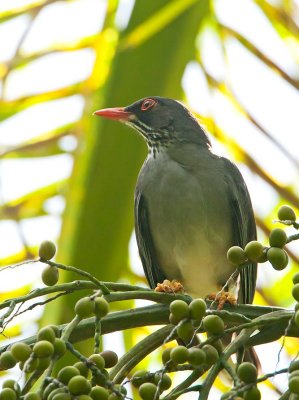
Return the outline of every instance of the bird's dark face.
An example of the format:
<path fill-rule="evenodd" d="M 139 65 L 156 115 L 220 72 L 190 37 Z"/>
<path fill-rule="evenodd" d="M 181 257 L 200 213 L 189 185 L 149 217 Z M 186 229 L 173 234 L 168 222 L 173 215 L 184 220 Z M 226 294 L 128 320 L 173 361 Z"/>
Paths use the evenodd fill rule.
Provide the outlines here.
<path fill-rule="evenodd" d="M 97 111 L 93 114 L 111 119 L 115 119 L 132 127 L 140 133 L 148 143 L 149 147 L 158 150 L 162 146 L 166 147 L 170 144 L 176 141 L 183 141 L 190 140 L 190 134 L 195 136 L 198 140 L 198 130 L 203 131 L 194 116 L 190 113 L 186 107 L 176 100 L 154 96 L 142 99 L 124 108 L 110 108 Z"/>

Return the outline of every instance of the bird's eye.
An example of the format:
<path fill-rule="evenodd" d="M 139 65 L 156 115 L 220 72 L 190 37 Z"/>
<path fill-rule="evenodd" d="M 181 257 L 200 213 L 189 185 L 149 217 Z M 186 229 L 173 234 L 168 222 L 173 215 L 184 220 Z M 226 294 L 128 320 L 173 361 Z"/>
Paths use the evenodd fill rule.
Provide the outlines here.
<path fill-rule="evenodd" d="M 145 111 L 153 107 L 156 103 L 157 102 L 153 99 L 149 98 L 144 100 L 141 106 L 141 110 L 144 111 Z"/>

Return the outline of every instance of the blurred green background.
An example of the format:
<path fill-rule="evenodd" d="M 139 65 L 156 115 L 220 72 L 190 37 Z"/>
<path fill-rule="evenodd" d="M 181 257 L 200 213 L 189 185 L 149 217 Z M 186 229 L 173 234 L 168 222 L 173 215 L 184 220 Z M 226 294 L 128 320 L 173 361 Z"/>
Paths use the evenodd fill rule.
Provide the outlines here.
<path fill-rule="evenodd" d="M 198 116 L 210 135 L 215 151 L 237 162 L 249 187 L 256 215 L 259 239 L 265 243 L 280 204 L 289 204 L 299 211 L 299 137 L 298 133 L 299 85 L 299 2 L 294 0 L 154 0 L 91 0 L 57 1 L 12 0 L 0 2 L 0 203 L 0 261 L 2 266 L 36 257 L 38 245 L 44 239 L 54 240 L 59 246 L 56 260 L 90 271 L 101 280 L 145 283 L 133 235 L 133 195 L 136 178 L 147 151 L 145 143 L 126 126 L 92 117 L 92 112 L 99 108 L 127 105 L 142 97 L 154 95 L 176 98 L 186 103 Z M 281 273 L 264 264 L 260 267 L 256 303 L 290 307 L 293 301 L 290 294 L 291 276 L 298 268 L 299 247 L 296 243 L 289 246 L 290 266 Z M 17 270 L 4 270 L 0 279 L 1 300 L 26 292 L 40 285 L 40 268 L 24 267 Z M 62 321 L 73 301 L 65 299 L 54 307 L 56 322 Z M 11 326 L 11 333 L 22 333 L 31 320 L 42 317 L 41 309 L 36 315 Z M 298 350 L 298 340 L 288 339 L 282 357 L 288 359 Z M 137 339 L 137 332 L 125 335 L 125 347 Z M 54 319 L 51 306 L 45 318 Z M 77 279 L 73 275 L 63 279 Z M 268 368 L 274 368 L 271 360 Z"/>

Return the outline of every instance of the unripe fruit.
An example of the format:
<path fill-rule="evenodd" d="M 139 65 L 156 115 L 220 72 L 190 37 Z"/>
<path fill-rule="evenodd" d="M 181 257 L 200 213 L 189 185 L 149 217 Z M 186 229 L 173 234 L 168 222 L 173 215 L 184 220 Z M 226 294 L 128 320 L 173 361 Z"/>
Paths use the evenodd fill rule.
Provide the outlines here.
<path fill-rule="evenodd" d="M 0 370 L 6 370 L 12 368 L 16 365 L 17 361 L 13 355 L 11 351 L 5 351 L 1 354 L 0 359 Z"/>
<path fill-rule="evenodd" d="M 244 400 L 260 400 L 261 398 L 261 394 L 258 388 L 257 387 L 253 387 L 244 393 Z"/>
<path fill-rule="evenodd" d="M 271 247 L 276 247 L 281 248 L 286 244 L 287 240 L 287 236 L 284 230 L 280 228 L 275 228 L 270 232 L 269 239 L 269 243 Z"/>
<path fill-rule="evenodd" d="M 181 300 L 175 300 L 170 303 L 170 311 L 176 319 L 180 321 L 181 320 L 189 317 L 189 307 L 187 303 L 185 301 Z"/>
<path fill-rule="evenodd" d="M 108 380 L 109 382 L 109 374 L 107 370 L 105 369 L 104 369 L 100 371 L 100 374 L 96 374 L 95 381 L 95 382 L 97 385 L 105 387 L 107 382 Z"/>
<path fill-rule="evenodd" d="M 86 365 L 86 364 L 80 361 L 78 362 L 74 364 L 73 363 L 73 367 L 77 368 L 79 370 L 80 374 L 81 375 L 85 377 L 88 377 L 89 372 L 89 368 Z"/>
<path fill-rule="evenodd" d="M 142 400 L 152 400 L 154 399 L 157 388 L 157 386 L 152 383 L 146 383 L 148 382 L 144 383 L 139 387 L 139 394 Z"/>
<path fill-rule="evenodd" d="M 131 381 L 134 387 L 139 388 L 144 381 L 145 381 L 145 377 L 148 373 L 148 371 L 144 370 L 138 370 L 140 371 L 136 371 L 133 375 Z"/>
<path fill-rule="evenodd" d="M 70 380 L 72 377 L 80 375 L 80 373 L 78 369 L 73 366 L 67 366 L 63 368 L 58 372 L 57 379 L 64 384 L 67 385 Z"/>
<path fill-rule="evenodd" d="M 107 315 L 109 311 L 109 305 L 107 301 L 102 297 L 97 297 L 94 301 L 94 313 L 96 317 L 101 318 Z"/>
<path fill-rule="evenodd" d="M 99 386 L 96 386 L 91 389 L 90 395 L 93 400 L 107 400 L 109 395 L 108 390 L 104 388 Z"/>
<path fill-rule="evenodd" d="M 62 392 L 60 393 L 55 394 L 55 395 L 52 400 L 72 400 L 72 398 L 70 394 L 68 393 L 64 393 L 66 392 L 62 393 Z M 81 400 L 81 396 L 80 396 L 77 398 Z M 91 400 L 91 397 L 90 399 L 88 395 L 87 397 Z"/>
<path fill-rule="evenodd" d="M 42 371 L 46 370 L 49 366 L 51 362 L 51 357 L 46 357 L 42 358 L 38 358 L 38 362 L 36 368 L 37 370 Z"/>
<path fill-rule="evenodd" d="M 164 365 L 170 360 L 170 355 L 172 348 L 167 348 L 163 350 L 162 355 L 162 361 Z"/>
<path fill-rule="evenodd" d="M 40 259 L 44 261 L 51 260 L 54 256 L 56 252 L 56 247 L 54 243 L 50 241 L 46 240 L 41 243 L 39 247 L 39 255 Z"/>
<path fill-rule="evenodd" d="M 219 316 L 215 315 L 209 315 L 203 318 L 203 326 L 206 331 L 210 334 L 214 335 L 222 334 L 224 331 L 224 323 L 222 319 Z"/>
<path fill-rule="evenodd" d="M 54 345 L 54 356 L 56 356 L 58 358 L 62 357 L 65 354 L 66 350 L 66 345 L 65 341 L 59 338 L 55 338 Z"/>
<path fill-rule="evenodd" d="M 250 260 L 254 262 L 258 262 L 261 257 L 262 257 L 263 253 L 263 246 L 260 242 L 256 241 L 252 241 L 248 243 L 247 244 L 244 250 L 246 255 Z"/>
<path fill-rule="evenodd" d="M 16 392 L 10 388 L 5 388 L 0 391 L 0 400 L 16 400 L 17 398 Z"/>
<path fill-rule="evenodd" d="M 190 316 L 192 320 L 200 321 L 204 317 L 206 310 L 206 304 L 204 300 L 200 298 L 199 298 L 191 301 L 191 302 L 189 305 Z"/>
<path fill-rule="evenodd" d="M 171 360 L 177 364 L 182 364 L 186 362 L 188 358 L 188 350 L 186 347 L 182 346 L 177 346 L 171 350 L 170 357 Z"/>
<path fill-rule="evenodd" d="M 114 367 L 117 363 L 118 362 L 118 358 L 117 354 L 113 351 L 109 350 L 106 350 L 100 353 L 100 355 L 104 358 L 105 364 L 105 368 L 110 368 Z"/>
<path fill-rule="evenodd" d="M 154 377 L 154 383 L 158 386 L 159 383 L 159 388 L 163 391 L 168 390 L 171 386 L 172 385 L 172 381 L 170 377 L 166 374 L 156 373 Z"/>
<path fill-rule="evenodd" d="M 299 377 L 291 377 L 293 378 L 289 379 L 288 386 L 289 384 L 289 389 L 292 393 L 299 394 Z"/>
<path fill-rule="evenodd" d="M 299 302 L 299 283 L 298 283 L 294 285 L 292 289 L 292 295 L 297 302 Z"/>
<path fill-rule="evenodd" d="M 64 394 L 65 392 L 66 391 L 62 388 L 58 387 L 56 388 L 48 395 L 47 400 L 53 400 L 56 395 L 60 394 Z"/>
<path fill-rule="evenodd" d="M 53 344 L 45 340 L 41 340 L 41 341 L 35 343 L 33 350 L 34 355 L 38 358 L 48 357 L 52 356 L 54 352 L 54 348 Z"/>
<path fill-rule="evenodd" d="M 188 349 L 188 362 L 192 365 L 196 367 L 200 366 L 201 365 L 205 362 L 206 357 L 206 353 L 201 349 L 195 347 L 191 347 L 193 348 Z"/>
<path fill-rule="evenodd" d="M 37 335 L 37 337 L 38 341 L 43 340 L 50 341 L 48 342 L 54 343 L 56 336 L 54 331 L 51 326 L 47 326 L 45 327 L 40 329 Z"/>
<path fill-rule="evenodd" d="M 41 395 L 37 392 L 31 392 L 27 393 L 24 397 L 24 400 L 41 400 Z"/>
<path fill-rule="evenodd" d="M 2 387 L 2 389 L 7 388 L 9 388 L 13 390 L 18 394 L 16 395 L 20 395 L 21 391 L 20 385 L 16 381 L 12 379 L 7 379 L 9 380 L 4 381 Z"/>
<path fill-rule="evenodd" d="M 88 361 L 92 362 L 98 369 L 103 370 L 105 367 L 105 361 L 103 357 L 99 354 L 92 354 L 88 359 Z"/>
<path fill-rule="evenodd" d="M 76 396 L 82 394 L 87 394 L 90 392 L 91 388 L 91 383 L 84 377 L 80 375 L 78 376 L 76 376 L 72 377 L 68 383 L 68 388 L 71 394 L 72 394 Z"/>
<path fill-rule="evenodd" d="M 175 325 L 177 325 L 180 321 L 179 319 L 175 317 L 171 312 L 169 315 L 169 320 L 170 324 Z"/>
<path fill-rule="evenodd" d="M 190 322 L 186 322 L 184 323 L 179 325 L 176 330 L 177 330 L 178 337 L 183 340 L 184 343 L 187 344 L 191 341 L 192 338 L 194 333 L 194 329 L 192 323 Z"/>
<path fill-rule="evenodd" d="M 290 373 L 294 371 L 299 370 L 299 360 L 295 360 L 291 362 L 288 369 Z"/>
<path fill-rule="evenodd" d="M 59 277 L 59 271 L 57 267 L 53 266 L 49 266 L 45 268 L 42 273 L 42 279 L 43 283 L 47 286 L 53 286 L 58 283 Z"/>
<path fill-rule="evenodd" d="M 298 272 L 294 274 L 292 278 L 293 284 L 295 284 L 299 283 L 299 272 Z"/>
<path fill-rule="evenodd" d="M 278 270 L 282 270 L 287 266 L 288 262 L 288 257 L 287 253 L 283 250 L 279 248 L 275 247 L 271 247 L 267 252 L 267 257 L 269 261 L 272 265 L 274 269 Z"/>
<path fill-rule="evenodd" d="M 256 382 L 257 376 L 257 370 L 254 364 L 248 362 L 244 362 L 240 364 L 237 370 L 237 374 L 240 379 L 245 383 L 247 384 Z"/>
<path fill-rule="evenodd" d="M 88 297 L 84 297 L 77 301 L 77 302 L 75 305 L 75 312 L 80 319 L 91 317 L 93 314 L 94 316 L 94 302 Z"/>
<path fill-rule="evenodd" d="M 234 246 L 230 248 L 227 253 L 227 258 L 230 263 L 236 266 L 238 266 L 244 264 L 247 260 L 248 258 L 244 251 L 241 247 L 237 246 Z"/>
<path fill-rule="evenodd" d="M 206 365 L 210 366 L 214 364 L 218 360 L 219 356 L 219 355 L 216 349 L 211 345 L 207 344 L 203 346 L 202 349 L 205 353 L 206 358 L 205 363 Z"/>
<path fill-rule="evenodd" d="M 284 205 L 280 207 L 278 211 L 278 216 L 279 220 L 283 221 L 287 220 L 292 221 L 296 221 L 296 216 L 295 212 L 292 207 L 291 207 L 287 205 Z"/>
<path fill-rule="evenodd" d="M 21 361 L 25 362 L 29 357 L 32 352 L 32 351 L 31 347 L 27 344 L 22 342 L 17 342 L 19 343 L 14 343 L 10 348 L 10 350 L 17 361 Z"/>

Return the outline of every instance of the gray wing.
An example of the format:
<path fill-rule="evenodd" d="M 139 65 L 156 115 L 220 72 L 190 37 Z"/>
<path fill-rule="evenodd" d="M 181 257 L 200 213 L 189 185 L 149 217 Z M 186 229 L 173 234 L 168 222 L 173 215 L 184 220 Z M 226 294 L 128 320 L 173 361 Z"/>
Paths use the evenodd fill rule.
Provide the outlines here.
<path fill-rule="evenodd" d="M 149 221 L 149 216 L 146 201 L 144 197 L 138 188 L 136 188 L 135 197 L 135 228 L 136 238 L 138 246 L 140 256 L 145 274 L 151 288 L 155 288 L 157 284 L 163 282 L 166 277 L 161 269 L 158 264 L 157 259 L 155 252 L 153 241 L 150 230 Z"/>
<path fill-rule="evenodd" d="M 227 159 L 223 158 L 225 165 L 225 169 L 227 172 L 228 192 L 231 208 L 231 215 L 233 227 L 233 244 L 244 248 L 249 241 L 256 240 L 256 226 L 250 197 L 244 180 L 238 168 L 231 162 Z M 248 304 L 252 303 L 255 291 L 257 272 L 257 263 L 252 263 L 243 268 L 240 273 L 240 288 L 238 296 L 238 303 Z"/>

